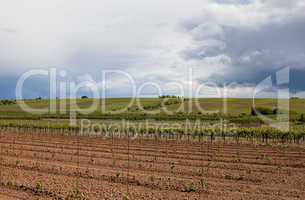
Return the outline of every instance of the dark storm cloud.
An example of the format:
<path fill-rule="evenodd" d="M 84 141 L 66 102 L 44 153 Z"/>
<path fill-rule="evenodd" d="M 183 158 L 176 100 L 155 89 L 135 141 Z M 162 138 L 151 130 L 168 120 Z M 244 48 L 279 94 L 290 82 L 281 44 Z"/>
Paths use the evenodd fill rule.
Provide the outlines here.
<path fill-rule="evenodd" d="M 305 90 L 304 87 L 305 89 L 305 71 L 304 69 L 302 70 L 293 70 L 290 75 L 290 83 L 292 90 L 292 92 L 296 92 L 303 91 Z"/>
<path fill-rule="evenodd" d="M 287 19 L 280 21 L 267 21 L 260 25 L 247 26 L 233 25 L 218 22 L 212 23 L 207 23 L 208 20 L 212 21 L 219 16 L 207 15 L 200 19 L 191 19 L 183 23 L 183 27 L 185 31 L 192 35 L 195 48 L 186 49 L 182 54 L 185 59 L 203 60 L 207 58 L 214 57 L 221 55 L 226 55 L 230 60 L 225 71 L 215 73 L 210 76 L 210 80 L 213 80 L 219 83 L 229 83 L 231 82 L 256 84 L 284 67 L 291 67 L 291 72 L 290 77 L 292 82 L 290 86 L 292 90 L 305 90 L 305 79 L 299 78 L 305 74 L 305 17 L 296 17 L 292 19 Z M 283 5 L 278 5 L 274 0 L 265 7 L 275 6 L 273 8 L 277 6 L 292 6 L 291 3 Z"/>
<path fill-rule="evenodd" d="M 44 77 L 34 77 L 25 81 L 25 83 L 23 86 L 22 90 L 22 94 L 24 98 L 48 97 L 49 93 L 49 85 L 48 78 Z M 16 88 L 16 84 L 18 81 L 19 76 L 15 75 L 5 76 L 1 75 L 3 76 L 0 76 L 0 99 L 15 99 L 16 97 L 16 92 L 15 94 Z"/>
<path fill-rule="evenodd" d="M 17 78 L 15 77 L 5 76 L 1 75 L 3 76 L 0 76 L 0 99 L 14 99 L 15 97 L 15 90 Z"/>

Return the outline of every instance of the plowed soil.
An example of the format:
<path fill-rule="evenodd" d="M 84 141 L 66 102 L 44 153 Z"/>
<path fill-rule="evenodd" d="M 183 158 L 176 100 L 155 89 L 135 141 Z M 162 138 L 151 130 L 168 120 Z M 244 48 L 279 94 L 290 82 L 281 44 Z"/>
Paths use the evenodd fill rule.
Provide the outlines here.
<path fill-rule="evenodd" d="M 137 140 L 85 137 L 34 134 L 26 134 L 2 133 L 0 143 L 0 199 L 8 200 L 15 199 L 114 199 L 217 199 L 262 199 L 266 200 L 271 199 L 277 200 L 282 199 L 305 199 L 305 147 L 289 147 L 269 145 L 227 143 L 203 141 L 195 142 L 163 140 Z"/>

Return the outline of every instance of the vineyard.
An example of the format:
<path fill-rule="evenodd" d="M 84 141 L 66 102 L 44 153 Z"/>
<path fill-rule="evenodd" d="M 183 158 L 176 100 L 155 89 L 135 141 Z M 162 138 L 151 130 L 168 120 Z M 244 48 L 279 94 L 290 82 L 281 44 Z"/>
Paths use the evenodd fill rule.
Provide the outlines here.
<path fill-rule="evenodd" d="M 26 197 L 32 199 L 182 199 L 242 199 L 303 199 L 305 194 L 305 162 L 304 149 L 297 147 L 277 146 L 256 144 L 250 145 L 245 141 L 238 143 L 205 140 L 199 141 L 176 140 L 167 138 L 143 139 L 132 139 L 127 136 L 119 138 L 111 137 L 107 138 L 95 136 L 82 136 L 51 133 L 46 134 L 42 129 L 35 131 L 31 130 L 15 133 L 14 129 L 1 129 L 1 196 L 13 199 L 22 199 Z"/>
<path fill-rule="evenodd" d="M 127 125 L 119 126 L 113 126 L 113 124 L 120 124 L 120 121 L 112 121 L 108 124 L 104 122 L 100 124 L 96 124 L 91 127 L 71 126 L 67 123 L 42 123 L 26 121 L 25 123 L 18 123 L 15 121 L 0 121 L 0 130 L 3 131 L 9 130 L 20 133 L 29 132 L 34 132 L 49 134 L 49 133 L 69 136 L 71 135 L 109 137 L 110 135 L 114 135 L 120 139 L 128 136 L 132 138 L 149 139 L 154 139 L 158 138 L 163 139 L 168 138 L 174 140 L 181 141 L 185 140 L 190 141 L 197 141 L 208 140 L 211 142 L 215 140 L 234 141 L 237 143 L 241 140 L 253 143 L 276 144 L 292 144 L 290 143 L 298 144 L 305 143 L 305 126 L 296 126 L 292 127 L 287 131 L 285 131 L 266 126 L 256 127 L 222 127 L 228 124 L 214 124 L 211 128 L 206 124 L 199 126 L 196 124 L 188 124 L 180 126 L 175 126 L 175 124 L 167 124 L 163 126 L 155 123 L 148 124 L 138 122 L 133 124 L 128 123 Z"/>
<path fill-rule="evenodd" d="M 28 1 L 0 0 L 0 200 L 305 200 L 305 0 L 207 0 L 173 1 L 71 0 L 32 0 Z"/>
<path fill-rule="evenodd" d="M 13 110 L 13 105 L 3 105 L 0 122 L 0 199 L 53 199 L 62 200 L 121 199 L 125 200 L 142 199 L 271 199 L 305 199 L 305 127 L 302 121 L 290 121 L 290 129 L 284 131 L 267 125 L 259 121 L 258 117 L 251 116 L 250 109 L 248 114 L 227 116 L 217 115 L 205 115 L 196 113 L 184 114 L 177 114 L 172 116 L 141 113 L 134 108 L 120 115 L 111 113 L 84 116 L 80 115 L 76 125 L 71 125 L 65 115 L 27 115 L 17 110 Z M 148 99 L 145 105 L 147 109 L 154 109 L 161 105 Z M 122 104 L 118 102 L 111 107 L 115 110 L 119 109 Z M 170 101 L 167 106 L 174 106 L 181 101 Z M 91 122 L 83 126 L 83 117 L 89 118 L 84 122 Z"/>

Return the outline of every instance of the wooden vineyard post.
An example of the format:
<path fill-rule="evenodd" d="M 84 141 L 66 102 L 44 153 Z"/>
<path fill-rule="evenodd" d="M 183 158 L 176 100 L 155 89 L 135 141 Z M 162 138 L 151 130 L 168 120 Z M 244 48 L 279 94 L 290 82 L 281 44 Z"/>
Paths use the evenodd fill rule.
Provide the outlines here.
<path fill-rule="evenodd" d="M 199 181 L 201 186 L 201 190 L 199 194 L 199 199 L 203 199 L 202 194 L 204 190 L 204 180 L 205 182 L 204 177 L 204 153 L 203 146 L 204 148 L 203 134 L 201 131 L 199 134 L 199 138 L 201 138 L 199 143 L 200 147 L 201 161 L 201 170 L 199 179 L 200 179 Z"/>
<path fill-rule="evenodd" d="M 130 138 L 129 131 L 127 131 L 128 143 L 127 147 L 128 145 L 128 162 L 127 177 L 127 194 L 129 197 L 129 177 L 130 163 Z"/>
<path fill-rule="evenodd" d="M 2 165 L 4 164 L 3 161 L 3 157 L 2 152 L 3 154 L 2 148 L 3 150 L 2 146 L 3 138 L 3 130 L 1 126 L 0 131 L 0 141 L 1 139 L 0 144 L 0 184 L 4 183 L 3 181 L 3 177 L 2 170 L 3 172 Z"/>
<path fill-rule="evenodd" d="M 155 163 L 157 160 L 157 155 L 158 149 L 157 145 L 158 147 L 157 138 L 157 132 L 155 132 L 155 142 L 156 142 L 154 146 L 156 148 L 154 154 L 154 156 L 152 162 L 152 176 L 151 180 L 153 183 L 154 185 L 155 173 Z"/>
<path fill-rule="evenodd" d="M 114 168 L 115 166 L 116 162 L 115 164 L 116 160 L 115 162 L 114 148 L 114 134 L 112 130 L 111 133 L 111 150 L 112 164 Z"/>
<path fill-rule="evenodd" d="M 209 154 L 210 152 L 210 142 L 208 141 L 208 137 L 207 140 L 207 149 L 206 154 L 208 162 L 207 165 L 206 177 L 210 176 L 209 175 L 210 166 L 211 162 L 210 164 L 211 159 Z"/>
<path fill-rule="evenodd" d="M 171 165 L 168 158 L 168 136 L 169 132 L 166 131 L 165 134 L 166 134 L 165 138 L 166 137 L 165 141 L 166 151 L 166 160 L 168 161 L 169 169 L 171 168 Z M 169 183 L 168 183 L 170 187 L 171 179 L 169 176 L 168 179 Z"/>
<path fill-rule="evenodd" d="M 77 139 L 77 177 L 76 186 L 76 190 L 79 191 L 79 187 L 80 173 L 80 135 L 79 137 L 80 133 L 81 132 L 77 132 L 76 130 L 75 135 Z"/>

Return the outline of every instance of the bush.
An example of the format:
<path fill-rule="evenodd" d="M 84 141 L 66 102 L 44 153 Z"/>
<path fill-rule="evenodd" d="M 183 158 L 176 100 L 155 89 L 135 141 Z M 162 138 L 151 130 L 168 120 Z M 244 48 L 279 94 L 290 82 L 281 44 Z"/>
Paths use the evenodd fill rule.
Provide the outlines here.
<path fill-rule="evenodd" d="M 278 109 L 276 108 L 271 109 L 271 108 L 264 107 L 260 107 L 254 108 L 256 107 L 251 107 L 251 115 L 254 116 L 258 115 L 259 114 L 266 115 L 270 115 L 274 114 L 273 115 L 278 113 Z"/>

